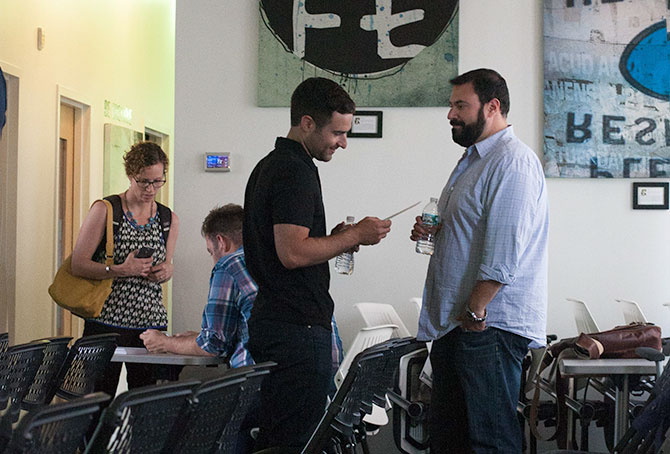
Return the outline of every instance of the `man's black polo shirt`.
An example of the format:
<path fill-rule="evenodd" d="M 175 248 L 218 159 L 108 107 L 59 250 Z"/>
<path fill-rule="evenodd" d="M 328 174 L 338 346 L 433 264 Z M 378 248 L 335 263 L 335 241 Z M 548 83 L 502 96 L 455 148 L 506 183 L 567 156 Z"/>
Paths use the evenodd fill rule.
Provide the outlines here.
<path fill-rule="evenodd" d="M 282 265 L 276 253 L 273 228 L 274 224 L 291 224 L 309 228 L 309 237 L 326 237 L 325 213 L 322 198 L 321 185 L 317 168 L 301 144 L 292 140 L 280 137 L 276 140 L 275 149 L 258 163 L 251 175 L 246 186 L 244 207 L 245 215 L 243 233 L 245 256 L 249 271 L 260 288 L 252 309 L 250 324 L 257 320 L 275 320 L 304 325 L 321 325 L 329 330 L 333 311 L 333 301 L 329 293 L 330 276 L 328 262 L 316 265 L 290 270 Z"/>

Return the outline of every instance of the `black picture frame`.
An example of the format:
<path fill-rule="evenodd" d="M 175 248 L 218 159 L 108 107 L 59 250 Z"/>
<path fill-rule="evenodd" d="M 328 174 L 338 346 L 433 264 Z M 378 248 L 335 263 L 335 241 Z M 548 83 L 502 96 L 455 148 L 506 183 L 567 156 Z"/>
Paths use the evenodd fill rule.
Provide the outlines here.
<path fill-rule="evenodd" d="M 383 111 L 357 111 L 353 114 L 352 127 L 350 131 L 347 135 L 350 138 L 382 138 L 383 118 Z"/>
<path fill-rule="evenodd" d="M 669 210 L 669 182 L 637 182 L 633 184 L 633 209 L 658 210 Z M 661 197 L 659 197 L 659 187 L 662 191 Z"/>

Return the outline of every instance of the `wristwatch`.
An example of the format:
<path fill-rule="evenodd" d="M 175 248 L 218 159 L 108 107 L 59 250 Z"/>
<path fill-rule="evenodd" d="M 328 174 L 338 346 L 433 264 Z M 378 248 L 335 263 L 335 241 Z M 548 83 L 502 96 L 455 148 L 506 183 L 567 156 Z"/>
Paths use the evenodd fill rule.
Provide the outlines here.
<path fill-rule="evenodd" d="M 478 317 L 470 308 L 469 305 L 466 305 L 465 309 L 466 313 L 472 322 L 477 323 L 481 323 L 485 321 L 487 315 L 486 308 L 482 317 Z"/>
<path fill-rule="evenodd" d="M 106 265 L 105 268 L 106 273 L 109 273 L 110 271 L 110 266 L 108 265 Z"/>

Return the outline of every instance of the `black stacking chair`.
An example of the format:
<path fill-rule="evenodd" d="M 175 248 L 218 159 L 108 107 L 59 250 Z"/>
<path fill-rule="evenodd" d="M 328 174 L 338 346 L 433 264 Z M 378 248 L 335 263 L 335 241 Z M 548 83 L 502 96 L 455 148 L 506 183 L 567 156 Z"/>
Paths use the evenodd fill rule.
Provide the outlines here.
<path fill-rule="evenodd" d="M 7 372 L 7 351 L 9 347 L 8 333 L 2 333 L 0 336 L 0 410 L 5 408 L 4 407 L 7 401 L 3 401 L 3 396 L 2 392 L 3 386 Z"/>
<path fill-rule="evenodd" d="M 59 454 L 71 454 L 77 452 L 77 449 L 84 445 L 84 438 L 91 425 L 97 420 L 97 415 L 103 405 L 111 398 L 103 393 L 95 393 L 67 402 L 44 406 L 28 413 L 22 418 L 13 432 L 11 440 L 4 454 L 40 453 Z"/>
<path fill-rule="evenodd" d="M 12 415 L 10 419 L 12 423 L 16 421 L 19 415 L 21 402 L 28 391 L 39 368 L 43 358 L 47 343 L 43 342 L 35 342 L 33 343 L 21 344 L 9 348 L 6 353 L 6 357 L 4 369 L 1 374 L 2 378 L 0 382 L 0 410 L 4 409 L 8 407 L 7 413 Z"/>
<path fill-rule="evenodd" d="M 62 399 L 69 400 L 83 396 L 94 391 L 96 381 L 103 372 L 111 360 L 117 345 L 118 334 L 103 334 L 79 338 L 70 349 L 58 377 L 58 388 L 55 394 Z"/>
<path fill-rule="evenodd" d="M 218 448 L 218 442 L 225 427 L 230 421 L 237 406 L 243 383 L 247 380 L 245 370 L 233 369 L 224 375 L 204 382 L 196 388 L 186 410 L 180 417 L 180 424 L 174 427 L 163 454 L 178 454 L 215 453 Z"/>
<path fill-rule="evenodd" d="M 302 454 L 320 454 L 324 452 L 344 452 L 355 453 L 357 443 L 362 443 L 366 452 L 365 431 L 363 424 L 363 416 L 371 412 L 373 402 L 385 406 L 385 393 L 391 388 L 400 357 L 420 348 L 424 348 L 425 344 L 412 338 L 390 340 L 367 349 L 356 356 L 341 386 L 307 445 L 303 450 Z"/>
<path fill-rule="evenodd" d="M 7 350 L 9 346 L 9 340 L 8 333 L 0 333 L 0 370 L 1 372 L 4 362 L 4 358 Z"/>
<path fill-rule="evenodd" d="M 47 344 L 41 364 L 28 390 L 21 403 L 22 408 L 29 411 L 50 403 L 54 396 L 58 387 L 57 377 L 64 363 L 68 353 L 68 344 L 72 338 L 70 337 L 55 337 L 53 338 L 40 339 L 32 342 L 46 342 Z"/>
<path fill-rule="evenodd" d="M 38 370 L 42 360 L 47 343 L 40 342 L 17 345 L 9 348 L 6 353 L 5 363 L 0 374 L 0 410 L 5 410 L 0 419 L 0 453 L 3 452 L 11 436 L 12 430 L 12 424 L 18 420 L 21 406 L 21 402 L 28 390 Z"/>
<path fill-rule="evenodd" d="M 93 454 L 119 454 L 136 453 L 149 454 L 162 452 L 174 425 L 183 425 L 180 414 L 184 411 L 193 390 L 200 383 L 196 381 L 184 381 L 148 386 L 134 389 L 118 395 L 104 412 L 85 452 Z M 166 452 L 175 452 L 167 447 Z"/>
<path fill-rule="evenodd" d="M 229 421 L 226 425 L 219 439 L 216 454 L 231 454 L 237 452 L 237 444 L 240 439 L 239 435 L 244 428 L 243 424 L 249 415 L 255 415 L 258 409 L 260 392 L 262 382 L 269 373 L 271 368 L 277 364 L 273 362 L 266 362 L 255 365 L 237 369 L 238 373 L 243 373 L 246 379 L 241 385 L 240 393 L 238 399 L 236 407 Z"/>
<path fill-rule="evenodd" d="M 6 402 L 3 405 L 3 397 L 2 392 L 3 386 L 7 372 L 7 351 L 9 347 L 9 342 L 8 333 L 1 333 L 0 336 L 0 409 L 3 409 Z"/>
<path fill-rule="evenodd" d="M 366 350 L 356 356 L 340 388 L 327 409 L 325 414 L 314 433 L 303 450 L 302 454 L 320 454 L 324 452 L 339 452 L 347 447 L 348 452 L 354 453 L 356 443 L 354 429 L 362 418 L 360 407 L 363 396 L 370 394 L 370 386 L 374 372 L 384 361 L 384 352 L 378 349 L 373 352 Z"/>

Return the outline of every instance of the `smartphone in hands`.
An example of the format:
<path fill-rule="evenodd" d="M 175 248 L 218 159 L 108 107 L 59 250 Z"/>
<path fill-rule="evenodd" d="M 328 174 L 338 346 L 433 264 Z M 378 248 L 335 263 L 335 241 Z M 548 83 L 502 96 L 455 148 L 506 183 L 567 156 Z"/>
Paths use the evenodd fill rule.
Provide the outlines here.
<path fill-rule="evenodd" d="M 144 246 L 139 249 L 135 256 L 137 258 L 151 258 L 155 250 L 154 248 L 146 247 Z"/>

